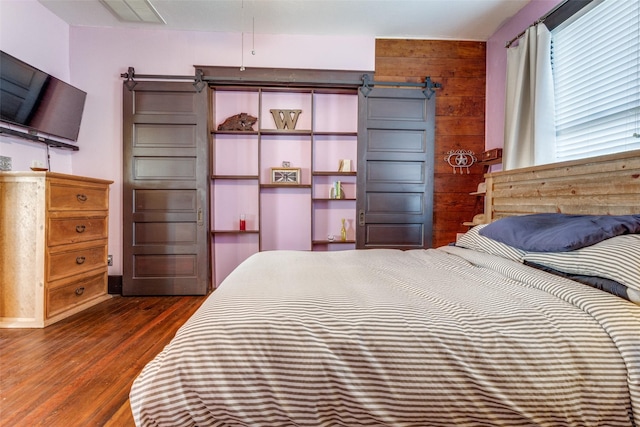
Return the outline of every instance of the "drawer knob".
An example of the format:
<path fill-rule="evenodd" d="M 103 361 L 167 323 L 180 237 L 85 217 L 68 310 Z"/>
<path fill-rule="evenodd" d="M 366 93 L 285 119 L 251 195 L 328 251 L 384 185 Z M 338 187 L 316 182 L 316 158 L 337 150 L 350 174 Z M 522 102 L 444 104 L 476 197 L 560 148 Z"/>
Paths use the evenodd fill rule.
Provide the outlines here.
<path fill-rule="evenodd" d="M 84 194 L 77 194 L 77 200 L 80 202 L 84 202 L 89 198 Z"/>
<path fill-rule="evenodd" d="M 84 287 L 80 287 L 75 290 L 75 294 L 78 296 L 81 296 L 84 292 L 85 288 Z"/>
<path fill-rule="evenodd" d="M 85 261 L 85 257 L 83 256 L 78 256 L 76 259 L 76 263 L 79 264 L 83 264 Z"/>
<path fill-rule="evenodd" d="M 82 233 L 84 232 L 86 228 L 85 225 L 77 225 L 76 228 L 76 232 L 78 233 Z"/>

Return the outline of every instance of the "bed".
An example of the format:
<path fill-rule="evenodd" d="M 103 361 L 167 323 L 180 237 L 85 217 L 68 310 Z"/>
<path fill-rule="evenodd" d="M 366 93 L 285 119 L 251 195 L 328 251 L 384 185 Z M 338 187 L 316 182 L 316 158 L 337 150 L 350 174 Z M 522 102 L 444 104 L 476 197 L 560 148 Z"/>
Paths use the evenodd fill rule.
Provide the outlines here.
<path fill-rule="evenodd" d="M 229 275 L 160 354 L 145 367 L 133 384 L 129 400 L 137 426 L 637 426 L 640 420 L 640 240 L 639 166 L 635 157 L 613 155 L 583 170 L 627 183 L 598 197 L 602 205 L 587 213 L 572 211 L 570 197 L 594 197 L 588 189 L 577 191 L 586 176 L 566 173 L 567 164 L 540 178 L 540 169 L 529 173 L 514 187 L 514 173 L 502 172 L 487 175 L 489 208 L 496 221 L 472 228 L 454 244 L 435 249 L 403 251 L 388 249 L 334 252 L 273 251 L 254 254 Z M 560 239 L 547 239 L 560 247 L 532 247 L 543 231 L 559 237 L 569 222 L 586 216 L 599 221 L 574 243 L 570 232 Z M 498 215 L 501 195 L 516 191 L 506 198 L 522 197 L 514 206 L 531 206 L 533 211 Z M 545 226 L 523 236 L 518 221 L 534 222 L 552 212 Z M 510 222 L 511 234 L 501 225 Z M 591 228 L 580 224 L 578 230 Z"/>

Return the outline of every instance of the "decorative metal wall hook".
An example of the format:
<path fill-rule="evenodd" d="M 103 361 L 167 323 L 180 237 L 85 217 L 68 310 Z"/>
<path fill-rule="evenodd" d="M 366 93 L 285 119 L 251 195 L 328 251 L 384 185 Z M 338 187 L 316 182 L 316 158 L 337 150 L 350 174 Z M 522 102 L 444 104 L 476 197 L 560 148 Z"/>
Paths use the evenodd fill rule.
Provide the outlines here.
<path fill-rule="evenodd" d="M 444 159 L 453 169 L 453 174 L 457 173 L 457 169 L 459 169 L 461 174 L 463 173 L 463 169 L 466 169 L 466 173 L 469 174 L 470 173 L 469 169 L 473 164 L 477 162 L 477 159 L 474 152 L 470 150 L 452 150 L 447 153 Z"/>
<path fill-rule="evenodd" d="M 195 76 L 193 85 L 197 92 L 199 93 L 203 90 L 206 85 L 206 84 L 202 79 L 204 74 L 202 70 L 203 69 L 196 69 L 195 72 Z"/>
<path fill-rule="evenodd" d="M 127 79 L 124 83 L 125 87 L 129 90 L 133 90 L 137 83 L 134 79 L 135 75 L 135 72 L 134 67 L 128 67 L 128 71 L 129 72 L 121 74 L 121 77 Z"/>

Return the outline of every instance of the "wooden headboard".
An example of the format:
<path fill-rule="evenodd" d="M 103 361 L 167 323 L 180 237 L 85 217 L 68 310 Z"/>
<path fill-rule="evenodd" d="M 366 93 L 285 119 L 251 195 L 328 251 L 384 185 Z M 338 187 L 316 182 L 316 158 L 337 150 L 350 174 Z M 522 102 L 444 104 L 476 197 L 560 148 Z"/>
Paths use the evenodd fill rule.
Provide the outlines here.
<path fill-rule="evenodd" d="M 640 150 L 586 159 L 491 173 L 485 175 L 487 190 L 485 198 L 485 221 L 489 222 L 503 217 L 535 213 L 555 212 L 573 214 L 609 214 L 613 215 L 640 214 Z"/>

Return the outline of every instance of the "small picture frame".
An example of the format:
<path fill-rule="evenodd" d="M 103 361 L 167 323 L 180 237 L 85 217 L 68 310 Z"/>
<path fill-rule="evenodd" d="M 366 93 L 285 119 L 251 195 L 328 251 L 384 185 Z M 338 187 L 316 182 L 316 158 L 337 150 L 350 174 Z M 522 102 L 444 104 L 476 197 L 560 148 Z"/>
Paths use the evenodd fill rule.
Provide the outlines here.
<path fill-rule="evenodd" d="M 271 167 L 271 183 L 281 185 L 299 185 L 301 181 L 301 169 L 299 168 Z"/>

